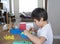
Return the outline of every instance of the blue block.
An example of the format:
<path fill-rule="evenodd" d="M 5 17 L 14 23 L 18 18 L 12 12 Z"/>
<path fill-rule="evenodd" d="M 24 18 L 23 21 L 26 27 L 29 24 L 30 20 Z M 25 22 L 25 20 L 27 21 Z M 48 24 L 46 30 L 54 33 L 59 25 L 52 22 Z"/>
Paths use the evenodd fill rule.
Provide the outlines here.
<path fill-rule="evenodd" d="M 13 34 L 20 34 L 22 31 L 18 28 L 12 28 L 11 30 L 10 28 L 10 33 Z"/>
<path fill-rule="evenodd" d="M 24 34 L 20 34 L 20 36 L 24 39 L 28 39 L 28 37 Z"/>

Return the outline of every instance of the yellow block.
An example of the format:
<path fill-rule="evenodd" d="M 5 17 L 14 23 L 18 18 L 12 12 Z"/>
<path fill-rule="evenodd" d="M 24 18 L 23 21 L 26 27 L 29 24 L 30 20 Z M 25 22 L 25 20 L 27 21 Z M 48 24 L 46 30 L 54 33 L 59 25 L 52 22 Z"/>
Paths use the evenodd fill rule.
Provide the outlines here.
<path fill-rule="evenodd" d="M 14 40 L 14 35 L 8 35 L 10 36 L 7 35 L 3 37 L 5 38 L 3 39 L 8 40 Z"/>

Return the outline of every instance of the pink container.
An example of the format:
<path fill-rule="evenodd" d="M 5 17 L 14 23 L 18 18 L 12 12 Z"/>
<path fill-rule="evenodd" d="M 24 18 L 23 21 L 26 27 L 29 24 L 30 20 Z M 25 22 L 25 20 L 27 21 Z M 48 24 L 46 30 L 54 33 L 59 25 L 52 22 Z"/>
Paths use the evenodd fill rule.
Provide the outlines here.
<path fill-rule="evenodd" d="M 26 30 L 26 23 L 20 23 L 19 27 L 21 31 L 22 30 Z"/>

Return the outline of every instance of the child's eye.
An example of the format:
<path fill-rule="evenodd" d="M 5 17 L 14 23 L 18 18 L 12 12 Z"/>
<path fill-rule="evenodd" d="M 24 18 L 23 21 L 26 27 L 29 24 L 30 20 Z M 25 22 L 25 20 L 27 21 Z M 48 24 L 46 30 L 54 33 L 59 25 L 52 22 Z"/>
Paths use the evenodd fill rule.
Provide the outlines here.
<path fill-rule="evenodd" d="M 35 22 L 35 21 L 34 20 L 34 22 Z"/>
<path fill-rule="evenodd" d="M 36 21 L 33 22 L 36 23 Z"/>

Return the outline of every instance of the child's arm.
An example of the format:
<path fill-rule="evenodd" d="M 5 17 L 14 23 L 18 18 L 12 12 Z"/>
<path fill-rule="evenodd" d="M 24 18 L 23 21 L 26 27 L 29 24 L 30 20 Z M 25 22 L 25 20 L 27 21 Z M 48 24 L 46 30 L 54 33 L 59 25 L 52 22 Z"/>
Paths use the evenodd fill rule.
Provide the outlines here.
<path fill-rule="evenodd" d="M 41 36 L 40 38 L 39 38 L 30 34 L 27 30 L 24 31 L 25 35 L 29 36 L 28 37 L 33 43 L 38 44 L 43 44 L 46 39 L 44 39 L 46 38 Z"/>

